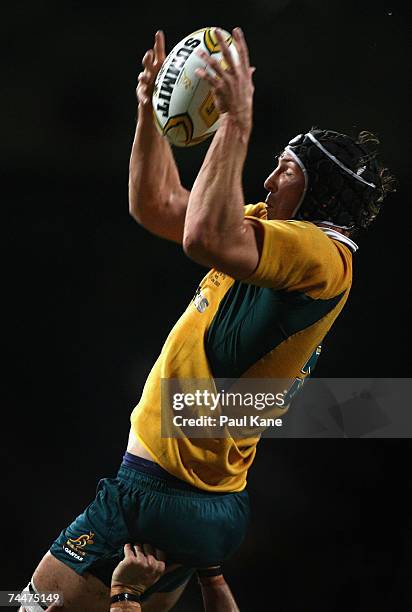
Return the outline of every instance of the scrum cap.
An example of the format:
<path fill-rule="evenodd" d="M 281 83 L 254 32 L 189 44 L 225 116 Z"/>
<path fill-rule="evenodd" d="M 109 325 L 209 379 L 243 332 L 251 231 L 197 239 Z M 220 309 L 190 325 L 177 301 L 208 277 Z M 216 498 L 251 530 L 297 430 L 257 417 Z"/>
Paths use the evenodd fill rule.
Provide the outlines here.
<path fill-rule="evenodd" d="M 311 129 L 308 133 L 299 135 L 292 139 L 285 149 L 301 167 L 305 177 L 305 187 L 300 201 L 294 212 L 295 218 L 332 224 L 339 227 L 350 230 L 366 228 L 378 214 L 385 192 L 381 179 L 381 169 L 376 160 L 376 154 L 368 151 L 363 143 L 369 141 L 364 135 L 369 133 L 363 131 L 357 140 L 343 134 L 329 130 Z"/>

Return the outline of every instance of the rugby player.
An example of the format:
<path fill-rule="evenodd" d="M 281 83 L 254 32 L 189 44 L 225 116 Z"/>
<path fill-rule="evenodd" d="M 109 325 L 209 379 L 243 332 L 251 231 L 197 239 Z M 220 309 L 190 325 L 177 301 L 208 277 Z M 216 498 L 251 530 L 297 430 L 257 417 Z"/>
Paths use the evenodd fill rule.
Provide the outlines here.
<path fill-rule="evenodd" d="M 156 33 L 154 47 L 145 54 L 137 88 L 138 120 L 130 159 L 129 192 L 130 213 L 149 233 L 181 244 L 187 256 L 210 269 L 198 287 L 195 297 L 170 333 L 147 379 L 140 401 L 132 413 L 128 448 L 116 479 L 100 480 L 95 501 L 68 527 L 64 529 L 34 572 L 33 581 L 40 591 L 62 591 L 69 603 L 65 610 L 107 610 L 111 573 L 121 557 L 123 546 L 128 541 L 147 541 L 166 552 L 168 560 L 182 564 L 165 574 L 142 595 L 143 610 L 168 610 L 174 605 L 195 569 L 220 565 L 242 544 L 249 518 L 249 504 L 246 489 L 247 472 L 254 460 L 258 439 L 161 437 L 161 379 L 258 378 L 302 379 L 314 368 L 323 340 L 348 300 L 352 279 L 352 257 L 358 248 L 353 234 L 368 227 L 378 213 L 386 193 L 392 189 L 391 175 L 375 158 L 376 138 L 364 131 L 354 138 L 331 130 L 312 129 L 292 139 L 279 156 L 276 166 L 263 184 L 268 192 L 267 201 L 245 207 L 242 185 L 242 173 L 251 134 L 254 87 L 246 42 L 240 29 L 232 31 L 239 53 L 239 63 L 235 64 L 220 32 L 216 34 L 227 65 L 227 71 L 211 57 L 203 56 L 213 73 L 200 69 L 197 76 L 210 82 L 221 120 L 191 191 L 183 188 L 170 146 L 154 126 L 151 99 L 154 81 L 165 57 L 164 35 Z M 278 417 L 284 415 L 286 408 L 276 408 Z"/>

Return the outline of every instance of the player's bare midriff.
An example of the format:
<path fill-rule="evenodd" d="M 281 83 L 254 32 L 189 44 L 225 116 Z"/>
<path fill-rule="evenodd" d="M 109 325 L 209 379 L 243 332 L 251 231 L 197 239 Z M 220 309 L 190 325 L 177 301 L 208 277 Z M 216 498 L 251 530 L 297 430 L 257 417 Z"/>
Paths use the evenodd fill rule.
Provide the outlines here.
<path fill-rule="evenodd" d="M 127 452 L 151 461 L 156 462 L 140 441 L 139 441 L 130 429 L 128 444 L 127 448 Z"/>

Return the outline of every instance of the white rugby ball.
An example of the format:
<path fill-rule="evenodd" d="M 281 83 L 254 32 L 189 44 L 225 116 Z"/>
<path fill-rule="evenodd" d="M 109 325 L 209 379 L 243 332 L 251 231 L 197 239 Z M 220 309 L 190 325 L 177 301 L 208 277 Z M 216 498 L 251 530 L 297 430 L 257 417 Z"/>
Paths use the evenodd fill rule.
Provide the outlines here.
<path fill-rule="evenodd" d="M 156 78 L 152 100 L 155 122 L 161 134 L 167 137 L 172 144 L 183 147 L 192 146 L 206 139 L 217 130 L 219 123 L 219 115 L 209 83 L 195 75 L 196 68 L 205 68 L 210 71 L 204 61 L 197 55 L 196 50 L 202 50 L 212 56 L 226 69 L 226 65 L 215 34 L 215 27 L 207 27 L 190 34 L 174 47 L 165 60 Z M 235 61 L 238 62 L 238 54 L 231 34 L 222 29 L 223 35 Z"/>

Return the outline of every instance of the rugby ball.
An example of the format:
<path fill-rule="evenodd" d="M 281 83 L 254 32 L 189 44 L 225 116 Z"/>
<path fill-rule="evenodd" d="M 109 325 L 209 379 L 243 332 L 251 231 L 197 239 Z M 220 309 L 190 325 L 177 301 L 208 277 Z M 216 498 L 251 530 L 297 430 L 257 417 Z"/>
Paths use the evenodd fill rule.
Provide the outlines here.
<path fill-rule="evenodd" d="M 212 56 L 226 69 L 226 65 L 215 34 L 215 27 L 207 27 L 190 34 L 174 47 L 165 60 L 156 78 L 152 100 L 155 123 L 161 134 L 167 137 L 172 144 L 183 147 L 191 146 L 203 141 L 217 130 L 219 123 L 219 115 L 209 83 L 195 75 L 195 69 L 200 68 L 211 70 L 197 54 L 196 50 L 201 50 Z M 221 30 L 234 60 L 238 62 L 238 54 L 232 36 L 226 30 Z"/>

